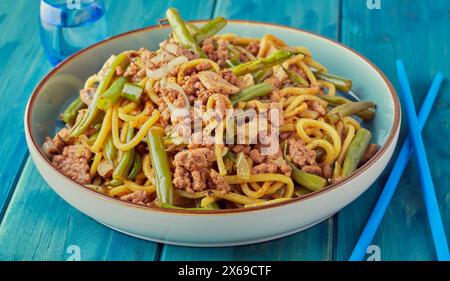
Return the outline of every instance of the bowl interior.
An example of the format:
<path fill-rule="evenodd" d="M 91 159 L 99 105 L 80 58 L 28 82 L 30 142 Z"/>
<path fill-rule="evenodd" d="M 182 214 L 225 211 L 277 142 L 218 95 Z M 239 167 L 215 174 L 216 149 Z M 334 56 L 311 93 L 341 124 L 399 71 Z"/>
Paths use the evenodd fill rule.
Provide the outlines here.
<path fill-rule="evenodd" d="M 374 120 L 363 125 L 372 131 L 373 135 L 372 141 L 382 147 L 391 135 L 395 124 L 398 130 L 399 112 L 395 112 L 398 101 L 394 91 L 389 83 L 380 72 L 365 59 L 352 51 L 332 41 L 313 34 L 285 27 L 259 23 L 231 21 L 223 32 L 229 32 L 248 37 L 261 37 L 265 34 L 270 33 L 275 35 L 291 46 L 303 46 L 310 49 L 314 58 L 326 66 L 331 73 L 351 78 L 353 82 L 353 91 L 363 100 L 374 101 L 378 105 Z M 112 54 L 117 54 L 125 50 L 136 49 L 143 47 L 153 50 L 158 49 L 158 43 L 164 40 L 170 31 L 169 27 L 151 27 L 119 36 L 86 49 L 73 56 L 61 64 L 46 77 L 37 88 L 30 102 L 28 119 L 30 134 L 33 140 L 39 149 L 46 136 L 52 136 L 64 125 L 58 117 L 68 104 L 77 96 L 85 81 L 89 76 L 98 71 L 108 57 Z"/>

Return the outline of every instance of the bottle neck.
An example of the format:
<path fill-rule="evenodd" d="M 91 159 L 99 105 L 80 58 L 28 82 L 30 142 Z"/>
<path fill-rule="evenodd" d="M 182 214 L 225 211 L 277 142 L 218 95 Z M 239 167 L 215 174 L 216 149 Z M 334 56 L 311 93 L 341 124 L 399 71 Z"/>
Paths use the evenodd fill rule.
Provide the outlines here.
<path fill-rule="evenodd" d="M 102 0 L 41 0 L 40 11 L 40 20 L 51 25 L 62 27 L 74 27 L 97 21 L 97 20 L 103 16 L 104 12 L 104 4 Z"/>

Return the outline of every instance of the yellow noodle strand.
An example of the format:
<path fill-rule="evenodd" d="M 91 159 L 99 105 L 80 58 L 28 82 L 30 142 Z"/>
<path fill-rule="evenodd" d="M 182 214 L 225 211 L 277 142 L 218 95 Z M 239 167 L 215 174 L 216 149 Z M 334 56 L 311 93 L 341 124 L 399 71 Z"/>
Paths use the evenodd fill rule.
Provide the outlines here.
<path fill-rule="evenodd" d="M 127 143 L 122 143 L 119 138 L 118 133 L 118 126 L 119 120 L 118 115 L 117 106 L 113 109 L 112 120 L 112 128 L 113 142 L 115 146 L 118 150 L 125 151 L 130 149 L 136 146 L 147 134 L 152 125 L 158 120 L 160 114 L 158 110 L 154 110 L 151 117 L 146 121 L 136 135 Z"/>
<path fill-rule="evenodd" d="M 126 192 L 130 192 L 130 190 L 127 186 L 123 185 L 122 185 L 115 187 L 110 190 L 109 193 L 110 196 L 113 197 L 115 196 Z"/>
<path fill-rule="evenodd" d="M 139 185 L 133 182 L 128 180 L 124 180 L 124 185 L 129 189 L 133 191 L 145 191 L 149 193 L 154 193 L 156 190 L 155 186 L 151 185 L 149 186 L 145 186 Z"/>
<path fill-rule="evenodd" d="M 321 80 L 320 79 L 319 84 L 320 84 L 324 87 L 326 87 L 328 89 L 327 94 L 329 96 L 335 96 L 336 94 L 336 88 L 334 84 Z"/>
<path fill-rule="evenodd" d="M 282 182 L 286 184 L 286 196 L 284 197 L 292 197 L 294 190 L 294 186 L 293 182 L 291 178 L 285 175 L 272 173 L 266 173 L 262 174 L 252 174 L 248 179 L 244 179 L 239 177 L 236 175 L 224 176 L 225 181 L 229 184 L 238 184 L 246 182 L 248 183 L 251 182 L 264 182 L 273 181 Z"/>
<path fill-rule="evenodd" d="M 307 148 L 312 149 L 316 149 L 314 148 L 320 147 L 324 149 L 326 153 L 326 157 L 324 161 L 327 164 L 331 164 L 337 156 L 334 153 L 334 149 L 332 145 L 327 141 L 322 139 L 316 139 L 318 140 L 314 140 L 307 144 Z"/>
<path fill-rule="evenodd" d="M 185 71 L 196 66 L 200 64 L 207 63 L 208 63 L 215 72 L 218 73 L 220 72 L 220 67 L 218 64 L 211 60 L 203 58 L 199 58 L 186 62 L 179 67 L 177 78 L 177 83 L 181 83 L 184 79 Z"/>
<path fill-rule="evenodd" d="M 95 141 L 92 147 L 92 152 L 96 153 L 100 152 L 101 149 L 103 144 L 111 129 L 111 126 L 112 108 L 111 108 L 107 110 L 107 111 L 102 122 L 101 128 Z"/>
<path fill-rule="evenodd" d="M 328 72 L 328 69 L 317 61 L 312 58 L 311 56 L 307 56 L 303 61 L 308 65 L 314 68 L 319 72 L 321 73 L 325 73 Z"/>
<path fill-rule="evenodd" d="M 275 183 L 269 187 L 269 188 L 266 193 L 267 194 L 271 194 L 275 193 L 285 185 L 285 183 L 281 182 L 277 182 Z"/>
<path fill-rule="evenodd" d="M 279 92 L 282 97 L 290 95 L 314 95 L 319 94 L 322 92 L 320 88 L 321 87 L 311 87 L 307 88 L 295 87 L 288 87 L 281 89 L 280 92 Z M 319 99 L 323 104 L 324 100 L 320 99 Z"/>
<path fill-rule="evenodd" d="M 261 188 L 260 188 L 256 191 L 251 190 L 248 186 L 248 183 L 245 182 L 240 184 L 242 190 L 245 195 L 251 198 L 260 198 L 266 195 L 267 190 L 269 189 L 272 183 L 273 182 L 265 182 Z"/>
<path fill-rule="evenodd" d="M 343 143 L 341 152 L 340 153 L 337 159 L 337 163 L 338 161 L 341 165 L 343 163 L 345 156 L 346 153 L 349 146 L 355 135 L 355 129 L 352 125 L 348 125 L 347 128 L 347 134 Z"/>
<path fill-rule="evenodd" d="M 91 165 L 89 173 L 92 179 L 95 175 L 96 175 L 98 166 L 101 160 L 102 160 L 102 156 L 103 156 L 102 152 L 99 152 L 95 154 L 94 159 Z"/>
<path fill-rule="evenodd" d="M 307 77 L 310 82 L 311 85 L 318 85 L 317 80 L 315 76 L 312 72 L 310 68 L 302 61 L 299 61 L 298 64 L 300 67 L 305 73 Z"/>
<path fill-rule="evenodd" d="M 333 149 L 334 151 L 333 156 L 334 160 L 339 154 L 341 150 L 341 140 L 339 135 L 335 129 L 330 125 L 326 123 L 311 119 L 306 118 L 302 118 L 297 121 L 296 127 L 298 136 L 306 143 L 310 143 L 313 139 L 310 138 L 305 132 L 304 127 L 313 127 L 318 128 L 325 131 L 327 135 L 331 137 L 333 144 Z"/>

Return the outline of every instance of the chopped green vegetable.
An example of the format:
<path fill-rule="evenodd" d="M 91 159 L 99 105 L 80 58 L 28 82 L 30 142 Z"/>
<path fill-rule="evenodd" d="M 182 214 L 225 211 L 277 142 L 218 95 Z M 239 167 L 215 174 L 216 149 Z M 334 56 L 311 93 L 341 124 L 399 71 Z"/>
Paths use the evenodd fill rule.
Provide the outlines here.
<path fill-rule="evenodd" d="M 141 95 L 143 91 L 143 87 L 137 84 L 131 83 L 125 83 L 122 90 L 121 96 L 131 101 L 135 102 L 139 101 Z"/>
<path fill-rule="evenodd" d="M 233 106 L 237 105 L 239 102 L 243 102 L 247 101 L 252 100 L 258 97 L 266 96 L 271 93 L 273 87 L 270 83 L 265 82 L 252 86 L 244 89 L 239 92 L 231 97 L 230 100 L 232 102 Z"/>
<path fill-rule="evenodd" d="M 126 78 L 124 77 L 118 77 L 113 83 L 108 90 L 101 95 L 98 101 L 97 107 L 105 111 L 109 109 L 111 107 L 117 102 L 121 95 L 121 93 L 123 89 L 126 82 Z"/>
<path fill-rule="evenodd" d="M 163 142 L 163 132 L 161 128 L 157 127 L 154 127 L 149 130 L 147 137 L 149 150 L 153 169 L 155 173 L 155 178 L 157 194 L 158 198 L 161 203 L 166 204 L 173 205 L 173 195 L 172 176 L 170 168 L 169 161 Z"/>

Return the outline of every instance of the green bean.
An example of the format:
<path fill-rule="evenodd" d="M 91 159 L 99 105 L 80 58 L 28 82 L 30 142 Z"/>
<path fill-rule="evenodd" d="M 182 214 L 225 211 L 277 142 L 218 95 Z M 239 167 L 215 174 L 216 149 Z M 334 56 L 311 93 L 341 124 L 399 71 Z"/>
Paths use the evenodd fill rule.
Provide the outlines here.
<path fill-rule="evenodd" d="M 376 104 L 372 102 L 354 102 L 350 103 L 346 103 L 338 106 L 334 108 L 326 114 L 326 117 L 331 121 L 329 122 L 335 123 L 340 120 L 340 118 L 347 116 L 350 116 L 357 113 L 367 110 L 376 106 Z"/>
<path fill-rule="evenodd" d="M 78 97 L 64 110 L 62 118 L 65 123 L 71 125 L 75 122 L 77 116 L 79 111 L 87 106 L 86 105 L 83 101 L 82 101 L 80 97 Z"/>
<path fill-rule="evenodd" d="M 135 155 L 134 148 L 133 148 L 123 152 L 122 155 L 113 172 L 113 179 L 115 179 L 121 181 L 124 179 L 126 179 L 129 174 L 129 171 L 133 164 L 134 157 Z M 127 142 L 131 141 L 134 135 L 134 128 L 131 126 L 129 126 L 127 132 L 126 138 L 126 142 Z"/>
<path fill-rule="evenodd" d="M 342 77 L 327 73 L 314 72 L 315 76 L 320 79 L 333 84 L 334 84 L 337 90 L 344 92 L 349 92 L 352 88 L 352 80 L 348 79 L 349 78 Z"/>
<path fill-rule="evenodd" d="M 114 145 L 113 139 L 111 135 L 109 135 L 104 147 L 104 151 L 103 155 L 108 162 L 114 167 L 116 166 L 116 163 L 115 163 L 117 155 L 117 149 Z"/>
<path fill-rule="evenodd" d="M 347 177 L 356 170 L 370 142 L 372 135 L 370 131 L 364 128 L 359 128 L 354 137 L 347 150 L 342 169 L 342 179 Z"/>
<path fill-rule="evenodd" d="M 264 58 L 258 58 L 254 60 L 247 62 L 231 68 L 231 70 L 234 74 L 240 76 L 249 73 L 254 73 L 261 70 L 269 68 L 282 63 L 294 55 L 298 54 L 298 52 L 289 50 L 279 50 Z"/>
<path fill-rule="evenodd" d="M 199 27 L 195 25 L 190 23 L 186 23 L 186 25 L 188 29 L 191 34 L 194 34 L 200 30 L 200 28 Z"/>
<path fill-rule="evenodd" d="M 96 131 L 95 132 L 95 133 L 90 136 L 87 141 L 88 143 L 88 144 L 92 145 L 94 143 L 98 136 L 99 132 L 101 128 L 101 123 L 98 123 L 93 126 Z"/>
<path fill-rule="evenodd" d="M 345 104 L 349 103 L 353 103 L 352 101 L 344 97 L 339 96 L 335 96 L 319 95 L 320 98 L 326 101 L 330 104 L 336 106 Z M 375 115 L 375 111 L 371 108 L 358 112 L 354 114 L 359 117 L 363 120 L 365 121 L 369 121 L 373 119 Z"/>
<path fill-rule="evenodd" d="M 137 84 L 133 83 L 125 83 L 122 90 L 121 96 L 131 101 L 136 102 L 139 100 L 141 95 L 143 91 L 143 87 Z"/>
<path fill-rule="evenodd" d="M 156 186 L 157 196 L 160 202 L 164 204 L 173 204 L 173 195 L 172 176 L 169 163 L 168 157 L 163 142 L 162 129 L 158 127 L 154 127 L 149 130 L 147 137 L 147 140 L 153 169 L 155 173 L 155 180 Z"/>
<path fill-rule="evenodd" d="M 105 183 L 105 185 L 113 187 L 117 187 L 118 186 L 123 185 L 123 181 L 122 180 L 112 179 L 112 180 Z"/>
<path fill-rule="evenodd" d="M 291 166 L 292 170 L 291 178 L 296 182 L 305 188 L 312 191 L 316 191 L 321 189 L 325 187 L 327 185 L 327 181 L 326 179 L 316 175 L 305 172 L 297 168 L 294 164 L 289 161 L 286 162 Z"/>
<path fill-rule="evenodd" d="M 95 93 L 92 101 L 88 108 L 87 112 L 83 116 L 83 117 L 79 122 L 74 125 L 70 131 L 70 137 L 77 137 L 83 133 L 90 125 L 99 113 L 99 109 L 97 108 L 97 104 L 100 97 L 108 88 L 112 80 L 118 66 L 123 66 L 129 63 L 129 59 L 127 53 L 121 53 L 115 58 L 110 67 L 107 73 L 103 78 L 98 87 Z"/>
<path fill-rule="evenodd" d="M 121 94 L 126 82 L 126 78 L 124 77 L 118 77 L 112 84 L 107 91 L 104 92 L 100 97 L 98 101 L 97 106 L 98 108 L 104 110 L 102 111 L 107 111 L 108 109 L 114 105 L 121 96 Z"/>
<path fill-rule="evenodd" d="M 301 187 L 298 187 L 294 192 L 295 195 L 299 197 L 306 195 L 312 192 L 311 190 Z"/>
<path fill-rule="evenodd" d="M 234 67 L 242 63 L 240 61 L 239 59 L 229 59 L 225 61 L 227 62 L 226 63 L 228 67 Z"/>
<path fill-rule="evenodd" d="M 142 168 L 142 158 L 140 154 L 136 153 L 135 152 L 134 158 L 134 162 L 130 172 L 127 179 L 134 180 L 141 170 Z"/>
<path fill-rule="evenodd" d="M 200 208 L 204 210 L 207 209 L 212 209 L 216 210 L 221 209 L 217 202 L 213 202 L 211 203 L 206 207 L 205 208 L 201 207 L 201 203 L 202 199 L 197 199 L 196 201 L 195 199 L 195 204 L 196 208 Z"/>
<path fill-rule="evenodd" d="M 283 67 L 283 69 L 287 75 L 291 82 L 292 82 L 298 85 L 303 86 L 308 86 L 309 84 L 307 80 L 300 75 L 293 71 L 288 69 L 287 67 Z"/>
<path fill-rule="evenodd" d="M 206 58 L 206 56 L 189 31 L 185 23 L 177 10 L 173 8 L 169 8 L 166 12 L 166 16 L 175 36 L 179 42 L 181 44 L 185 47 L 197 53 L 201 57 Z"/>
<path fill-rule="evenodd" d="M 195 31 L 194 37 L 195 41 L 199 44 L 203 42 L 206 39 L 214 35 L 224 28 L 227 24 L 227 22 L 225 18 L 221 17 L 217 17 L 203 25 L 196 33 Z"/>
<path fill-rule="evenodd" d="M 257 84 L 262 82 L 267 78 L 273 74 L 273 72 L 272 68 L 267 68 L 269 69 L 262 70 L 255 73 L 253 73 L 253 75 L 254 83 Z"/>
<path fill-rule="evenodd" d="M 239 92 L 231 97 L 230 100 L 232 102 L 233 106 L 237 105 L 239 102 L 243 102 L 247 101 L 260 97 L 268 95 L 272 91 L 273 87 L 270 83 L 264 82 L 253 86 L 244 89 Z"/>
<path fill-rule="evenodd" d="M 287 159 L 287 151 L 288 143 L 285 141 L 282 145 L 284 152 L 284 157 L 286 162 L 292 169 L 291 177 L 292 179 L 303 187 L 311 191 L 315 191 L 319 190 L 323 188 L 327 185 L 327 181 L 326 179 L 316 175 L 305 172 L 297 168 L 294 163 L 293 163 Z"/>

